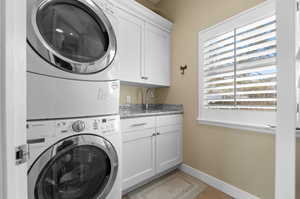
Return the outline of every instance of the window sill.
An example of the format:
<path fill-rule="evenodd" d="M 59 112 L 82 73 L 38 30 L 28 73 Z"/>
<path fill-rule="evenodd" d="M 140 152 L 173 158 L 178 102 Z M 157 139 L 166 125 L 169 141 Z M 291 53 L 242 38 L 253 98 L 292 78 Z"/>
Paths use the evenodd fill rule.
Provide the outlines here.
<path fill-rule="evenodd" d="M 215 126 L 227 128 L 229 128 L 241 130 L 252 131 L 258 133 L 262 133 L 275 135 L 276 131 L 276 128 L 272 128 L 267 126 L 262 126 L 245 124 L 233 123 L 216 121 L 206 120 L 201 119 L 197 119 L 197 120 L 199 124 Z M 296 133 L 296 137 L 299 138 L 300 138 L 300 130 L 297 130 Z"/>
<path fill-rule="evenodd" d="M 197 119 L 198 123 L 200 124 L 216 126 L 228 128 L 243 130 L 252 131 L 256 132 L 261 133 L 275 134 L 275 129 L 267 126 L 263 126 L 253 125 L 246 124 L 232 123 L 227 122 L 213 121 L 209 120 Z"/>

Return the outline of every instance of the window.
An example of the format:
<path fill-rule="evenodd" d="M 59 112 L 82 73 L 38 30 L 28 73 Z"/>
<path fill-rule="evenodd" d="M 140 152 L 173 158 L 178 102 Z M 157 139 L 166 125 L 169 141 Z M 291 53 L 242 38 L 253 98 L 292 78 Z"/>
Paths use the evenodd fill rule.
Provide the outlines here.
<path fill-rule="evenodd" d="M 199 33 L 199 84 L 200 88 L 199 95 L 199 120 L 202 122 L 236 124 L 248 127 L 263 128 L 267 127 L 275 122 L 276 102 L 277 98 L 276 93 L 276 20 L 274 12 L 274 3 L 269 1 L 242 13 Z"/>

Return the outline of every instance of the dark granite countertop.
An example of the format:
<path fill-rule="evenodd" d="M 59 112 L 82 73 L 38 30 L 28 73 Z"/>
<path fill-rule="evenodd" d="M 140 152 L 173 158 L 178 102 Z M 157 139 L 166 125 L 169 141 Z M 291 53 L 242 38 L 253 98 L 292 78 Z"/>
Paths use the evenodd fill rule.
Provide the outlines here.
<path fill-rule="evenodd" d="M 156 116 L 161 115 L 180 114 L 184 113 L 183 112 L 183 105 L 159 104 L 149 104 L 149 106 L 147 110 L 146 110 L 144 106 L 140 104 L 132 104 L 128 105 L 120 105 L 120 115 L 121 119 L 137 117 Z"/>

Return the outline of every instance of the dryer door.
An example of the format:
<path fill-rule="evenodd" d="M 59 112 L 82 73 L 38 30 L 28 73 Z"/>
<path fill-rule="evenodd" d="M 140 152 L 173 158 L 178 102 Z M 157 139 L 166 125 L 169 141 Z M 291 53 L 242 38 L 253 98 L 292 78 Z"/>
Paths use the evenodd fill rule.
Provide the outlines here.
<path fill-rule="evenodd" d="M 114 184 L 118 170 L 118 162 L 117 153 L 111 143 L 105 139 L 99 136 L 86 134 L 67 138 L 48 148 L 32 165 L 28 172 L 28 199 L 104 199 L 108 195 Z"/>
<path fill-rule="evenodd" d="M 111 64 L 115 58 L 117 45 L 115 33 L 109 20 L 104 13 L 101 8 L 96 5 L 92 0 L 28 0 L 27 33 L 28 44 L 44 59 L 56 67 L 65 71 L 78 74 L 89 74 L 96 73 L 103 70 Z"/>

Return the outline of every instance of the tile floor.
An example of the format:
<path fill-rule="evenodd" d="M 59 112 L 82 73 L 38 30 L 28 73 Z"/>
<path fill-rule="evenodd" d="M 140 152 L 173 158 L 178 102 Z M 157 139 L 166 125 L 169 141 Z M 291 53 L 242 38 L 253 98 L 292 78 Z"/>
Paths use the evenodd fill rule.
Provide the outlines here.
<path fill-rule="evenodd" d="M 233 199 L 233 198 L 227 195 L 222 192 L 219 192 L 221 191 L 215 189 L 215 188 L 208 186 L 204 192 L 203 192 L 199 195 L 197 199 Z"/>
<path fill-rule="evenodd" d="M 212 187 L 208 186 L 197 198 L 194 199 L 233 199 L 233 198 L 218 190 Z M 123 199 L 128 199 L 128 197 L 124 196 Z"/>

